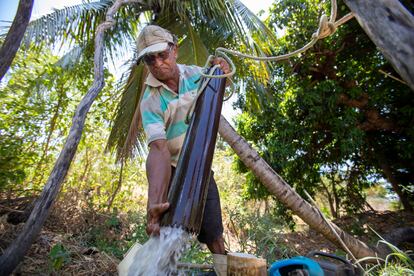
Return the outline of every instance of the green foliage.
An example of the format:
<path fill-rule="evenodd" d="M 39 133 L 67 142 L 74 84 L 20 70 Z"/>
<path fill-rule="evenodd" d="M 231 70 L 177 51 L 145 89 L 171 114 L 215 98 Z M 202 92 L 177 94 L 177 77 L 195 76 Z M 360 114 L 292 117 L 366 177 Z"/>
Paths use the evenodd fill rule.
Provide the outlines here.
<path fill-rule="evenodd" d="M 130 224 L 131 233 L 127 238 L 126 240 L 128 245 L 127 249 L 137 242 L 141 244 L 145 243 L 147 241 L 148 237 L 147 233 L 146 232 L 146 214 L 143 210 L 139 212 L 129 212 L 128 215 L 128 221 L 132 222 L 132 224 Z"/>
<path fill-rule="evenodd" d="M 414 275 L 414 270 L 413 251 L 408 251 L 404 252 L 392 244 L 382 239 L 378 242 L 384 244 L 389 248 L 391 252 L 384 259 L 377 257 L 368 257 L 358 260 L 359 262 L 370 261 L 374 261 L 378 263 L 374 265 L 367 266 L 366 271 L 366 275 L 390 275 L 394 276 L 401 275 Z"/>
<path fill-rule="evenodd" d="M 109 214 L 103 222 L 92 226 L 86 234 L 84 240 L 87 246 L 95 247 L 102 251 L 106 252 L 115 256 L 120 259 L 122 259 L 124 254 L 137 242 L 143 244 L 148 240 L 148 236 L 145 231 L 146 227 L 146 215 L 144 211 L 138 210 L 140 211 L 131 211 L 127 212 L 126 216 L 119 214 L 115 211 Z"/>
<path fill-rule="evenodd" d="M 93 80 L 92 64 L 90 60 L 82 60 L 76 67 L 68 68 L 63 68 L 59 65 L 58 58 L 54 56 L 47 50 L 37 51 L 31 48 L 24 53 L 18 53 L 4 87 L 0 87 L 0 95 L 2 111 L 0 118 L 0 152 L 5 153 L 0 156 L 0 189 L 31 193 L 39 191 L 44 183 L 64 142 L 63 138 L 67 135 L 76 106 L 91 85 Z M 89 203 L 90 209 L 101 210 L 112 207 L 124 210 L 126 205 L 134 200 L 132 196 L 138 192 L 141 198 L 145 192 L 140 183 L 145 185 L 146 181 L 141 164 L 141 159 L 136 159 L 125 165 L 120 182 L 119 177 L 121 173 L 120 166 L 115 164 L 113 156 L 104 154 L 104 148 L 108 134 L 108 130 L 115 108 L 117 96 L 114 92 L 114 79 L 105 69 L 105 77 L 106 85 L 99 95 L 89 114 L 85 123 L 85 129 L 78 148 L 78 152 L 69 171 L 62 192 L 74 189 L 83 191 L 83 195 Z"/>
<path fill-rule="evenodd" d="M 26 176 L 24 163 L 27 162 L 25 158 L 25 153 L 22 146 L 22 141 L 18 137 L 8 136 L 4 136 L 0 134 L 0 190 L 13 184 L 22 182 Z"/>
<path fill-rule="evenodd" d="M 25 55 L 18 54 L 11 69 L 12 73 L 9 78 L 6 86 L 0 88 L 0 99 L 2 111 L 0 118 L 0 150 L 4 153 L 0 159 L 0 189 L 10 188 L 10 186 L 21 184 L 30 173 L 27 168 L 34 165 L 40 157 L 41 147 L 41 142 L 47 135 L 48 128 L 44 122 L 50 119 L 49 112 L 52 113 L 52 103 L 56 95 L 55 91 L 51 91 L 50 98 L 45 89 L 49 88 L 55 84 L 56 77 L 50 78 L 45 76 L 60 74 L 61 70 L 55 69 L 50 65 L 57 60 L 49 54 L 51 53 L 39 54 L 34 52 L 30 52 Z M 39 76 L 34 79 L 33 76 Z"/>
<path fill-rule="evenodd" d="M 414 172 L 412 167 L 413 157 L 411 153 L 414 146 L 414 130 L 412 122 L 414 118 L 412 92 L 409 87 L 384 76 L 379 70 L 397 74 L 354 19 L 340 27 L 334 35 L 318 42 L 314 47 L 301 56 L 293 58 L 288 62 L 272 65 L 272 74 L 268 90 L 274 100 L 265 102 L 261 109 L 249 109 L 249 98 L 239 99 L 238 105 L 244 112 L 237 118 L 237 130 L 246 139 L 253 144 L 263 158 L 301 195 L 305 189 L 312 195 L 317 192 L 329 193 L 336 201 L 336 210 L 338 215 L 342 212 L 353 214 L 363 209 L 366 201 L 363 190 L 375 184 L 382 176 L 391 182 L 394 177 L 401 186 L 396 186 L 407 201 L 413 203 L 412 193 L 405 192 L 413 187 Z M 267 22 L 274 30 L 283 29 L 285 34 L 279 45 L 274 48 L 274 54 L 285 54 L 303 46 L 315 31 L 322 8 L 329 12 L 328 1 L 289 0 L 275 2 Z M 248 176 L 244 189 L 249 198 L 266 198 L 269 196 L 258 188 L 258 181 L 252 176 Z M 338 18 L 349 12 L 345 4 L 339 2 Z M 247 80 L 246 93 L 256 88 Z M 239 166 L 241 172 L 245 171 Z"/>
<path fill-rule="evenodd" d="M 180 259 L 180 262 L 187 263 L 199 263 L 197 264 L 204 263 L 212 263 L 212 256 L 211 254 L 206 247 L 203 248 L 201 244 L 195 239 L 192 239 L 188 249 L 187 249 L 183 255 Z"/>
<path fill-rule="evenodd" d="M 286 226 L 285 222 L 278 216 L 270 211 L 260 212 L 260 209 L 254 208 L 253 206 L 243 207 L 240 205 L 236 208 L 232 209 L 226 208 L 225 210 L 228 215 L 228 219 L 230 223 L 230 231 L 234 232 L 236 238 L 242 252 L 250 253 L 265 258 L 269 264 L 277 259 L 284 258 L 288 258 L 296 254 L 292 249 L 282 245 L 281 234 Z"/>
<path fill-rule="evenodd" d="M 64 265 L 70 262 L 70 252 L 67 251 L 62 244 L 59 243 L 54 245 L 51 249 L 49 253 L 49 260 L 51 268 L 55 271 L 59 271 Z"/>

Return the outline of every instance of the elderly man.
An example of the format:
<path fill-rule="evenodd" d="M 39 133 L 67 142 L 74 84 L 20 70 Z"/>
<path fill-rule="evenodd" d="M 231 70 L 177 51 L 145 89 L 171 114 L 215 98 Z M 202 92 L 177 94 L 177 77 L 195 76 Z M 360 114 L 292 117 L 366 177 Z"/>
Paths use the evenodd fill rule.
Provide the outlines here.
<path fill-rule="evenodd" d="M 147 136 L 147 141 L 150 149 L 146 163 L 147 177 L 149 182 L 147 212 L 148 212 L 147 231 L 148 235 L 158 235 L 160 230 L 159 224 L 161 216 L 169 207 L 167 200 L 167 194 L 171 177 L 174 173 L 188 126 L 185 122 L 185 116 L 195 100 L 201 68 L 196 66 L 189 66 L 176 63 L 178 52 L 176 38 L 168 31 L 158 26 L 150 25 L 143 29 L 137 39 L 138 53 L 138 60 L 143 61 L 149 72 L 146 82 L 146 86 L 140 106 L 144 130 Z M 213 254 L 215 260 L 222 260 L 225 253 L 221 212 L 219 196 L 216 184 L 212 176 L 211 177 L 203 219 L 198 240 L 206 245 Z M 225 73 L 229 73 L 229 65 L 223 58 L 215 58 L 212 63 L 219 64 Z"/>

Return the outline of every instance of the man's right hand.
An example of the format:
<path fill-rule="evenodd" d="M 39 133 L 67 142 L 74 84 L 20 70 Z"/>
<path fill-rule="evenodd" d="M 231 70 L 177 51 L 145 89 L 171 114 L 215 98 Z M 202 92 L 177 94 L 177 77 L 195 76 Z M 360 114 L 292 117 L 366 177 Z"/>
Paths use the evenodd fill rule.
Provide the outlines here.
<path fill-rule="evenodd" d="M 147 226 L 146 231 L 149 236 L 153 235 L 158 236 L 160 233 L 160 220 L 162 216 L 168 209 L 170 204 L 168 202 L 164 202 L 166 203 L 152 204 L 148 207 L 147 216 Z"/>

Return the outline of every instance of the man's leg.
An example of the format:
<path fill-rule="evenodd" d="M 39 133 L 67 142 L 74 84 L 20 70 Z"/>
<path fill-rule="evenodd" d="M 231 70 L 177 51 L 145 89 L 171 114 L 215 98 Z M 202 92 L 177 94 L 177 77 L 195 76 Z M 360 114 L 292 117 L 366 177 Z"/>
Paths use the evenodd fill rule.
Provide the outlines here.
<path fill-rule="evenodd" d="M 203 217 L 199 235 L 197 237 L 200 242 L 206 244 L 212 253 L 217 254 L 225 254 L 224 245 L 223 232 L 223 228 L 221 212 L 220 200 L 218 190 L 215 182 L 213 178 L 214 174 L 212 171 L 210 178 L 207 197 L 205 205 Z"/>
<path fill-rule="evenodd" d="M 213 177 L 215 173 L 211 172 L 210 181 L 203 217 L 200 233 L 198 237 L 199 241 L 206 244 L 209 249 L 213 254 L 214 270 L 218 276 L 223 276 L 227 275 L 227 258 L 224 245 L 223 232 L 223 226 L 222 221 L 220 201 L 217 187 Z"/>
<path fill-rule="evenodd" d="M 226 254 L 224 244 L 224 239 L 222 235 L 220 235 L 217 239 L 210 243 L 208 243 L 206 244 L 210 251 L 214 254 L 220 254 L 224 255 Z"/>

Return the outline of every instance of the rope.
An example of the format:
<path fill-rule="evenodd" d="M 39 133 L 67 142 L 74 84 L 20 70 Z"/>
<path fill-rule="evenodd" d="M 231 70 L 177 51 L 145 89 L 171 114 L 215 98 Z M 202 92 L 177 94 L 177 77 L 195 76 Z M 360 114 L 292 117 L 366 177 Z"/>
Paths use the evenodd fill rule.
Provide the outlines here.
<path fill-rule="evenodd" d="M 336 22 L 337 10 L 337 4 L 336 0 L 331 0 L 331 12 L 329 20 L 324 13 L 320 18 L 318 28 L 316 32 L 312 34 L 311 41 L 301 48 L 287 54 L 277 56 L 263 57 L 255 56 L 247 54 L 221 47 L 218 47 L 215 52 L 215 55 L 209 55 L 201 73 L 203 80 L 197 91 L 197 95 L 192 105 L 187 113 L 185 121 L 188 125 L 190 115 L 194 111 L 195 103 L 204 90 L 208 82 L 208 79 L 217 78 L 231 78 L 236 72 L 236 66 L 227 54 L 229 54 L 243 58 L 253 59 L 259 61 L 278 61 L 285 60 L 302 53 L 306 51 L 314 45 L 319 40 L 327 37 L 333 34 L 339 26 L 345 23 L 354 17 L 353 12 L 349 13 L 337 21 Z M 226 60 L 232 69 L 229 73 L 221 75 L 211 75 L 219 65 L 215 65 L 209 70 L 212 60 L 217 57 L 221 57 Z M 234 93 L 234 84 L 232 91 L 228 97 L 223 101 L 227 101 Z"/>
<path fill-rule="evenodd" d="M 316 203 L 306 190 L 304 190 L 304 192 L 307 196 L 319 214 L 322 218 L 327 224 L 331 231 L 333 232 L 337 239 L 339 241 L 343 248 L 351 257 L 355 262 L 356 265 L 363 271 L 365 271 L 354 255 L 352 254 L 351 250 L 347 247 L 345 243 L 337 232 L 332 225 L 333 223 L 329 221 L 328 220 L 323 214 L 318 207 Z"/>
<path fill-rule="evenodd" d="M 197 94 L 190 107 L 185 117 L 185 123 L 188 124 L 189 124 L 190 120 L 190 115 L 193 114 L 194 108 L 195 110 L 196 103 L 198 99 L 201 95 L 205 89 L 208 84 L 210 78 L 201 77 L 201 82 L 198 89 Z M 206 75 L 211 75 L 214 77 L 218 77 L 216 75 L 212 75 L 213 72 L 218 68 L 220 68 L 220 66 L 219 65 L 215 65 L 208 69 L 208 74 Z M 201 73 L 203 77 L 204 74 L 205 73 Z M 220 75 L 221 78 L 224 75 Z"/>
<path fill-rule="evenodd" d="M 221 47 L 217 48 L 214 55 L 209 56 L 205 65 L 204 68 L 207 68 L 215 57 L 222 57 L 228 62 L 232 69 L 233 70 L 229 73 L 217 76 L 208 74 L 201 73 L 204 78 L 223 78 L 230 77 L 234 75 L 236 71 L 236 67 L 232 61 L 226 54 L 230 54 L 238 57 L 251 59 L 261 61 L 279 61 L 288 59 L 294 56 L 302 53 L 306 51 L 310 48 L 320 39 L 326 38 L 331 35 L 336 31 L 338 27 L 354 17 L 353 13 L 349 13 L 337 21 L 336 22 L 337 8 L 337 4 L 336 0 L 331 0 L 331 14 L 329 19 L 324 13 L 320 18 L 318 28 L 316 32 L 312 34 L 311 41 L 301 48 L 287 54 L 277 56 L 263 57 L 255 56 L 228 49 Z"/>
<path fill-rule="evenodd" d="M 403 84 L 408 85 L 407 82 L 404 81 L 394 76 L 390 73 L 388 73 L 380 69 L 378 71 L 383 74 L 387 77 L 389 77 Z"/>

